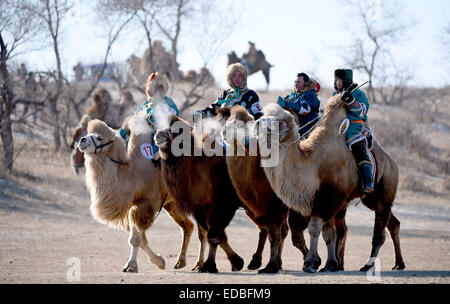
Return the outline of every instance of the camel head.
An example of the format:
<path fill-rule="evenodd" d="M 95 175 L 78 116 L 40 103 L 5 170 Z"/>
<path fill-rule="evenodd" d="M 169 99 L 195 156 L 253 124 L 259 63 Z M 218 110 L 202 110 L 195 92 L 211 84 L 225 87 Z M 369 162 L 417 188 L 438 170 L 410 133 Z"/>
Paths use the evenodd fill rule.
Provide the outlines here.
<path fill-rule="evenodd" d="M 227 65 L 231 65 L 231 64 L 240 62 L 240 60 L 236 53 L 233 51 L 227 55 L 228 57 L 228 61 Z"/>
<path fill-rule="evenodd" d="M 269 142 L 271 137 L 279 140 L 280 145 L 289 144 L 299 139 L 298 126 L 295 121 L 294 116 L 289 112 L 283 109 L 277 103 L 272 103 L 264 107 L 264 115 L 256 121 L 252 129 L 252 135 L 257 137 L 264 142 L 264 141 Z"/>
<path fill-rule="evenodd" d="M 108 127 L 106 123 L 100 120 L 97 119 L 89 121 L 87 129 L 87 135 L 81 138 L 78 146 L 80 151 L 90 156 L 99 155 L 107 155 L 117 162 L 124 163 L 126 162 L 126 150 L 124 141 L 120 138 L 112 128 Z"/>
<path fill-rule="evenodd" d="M 164 157 L 171 153 L 171 147 L 172 143 L 177 136 L 181 133 L 182 136 L 189 136 L 189 141 L 191 137 L 192 127 L 187 121 L 180 118 L 173 114 L 168 117 L 168 126 L 163 128 L 158 129 L 155 135 L 155 141 L 156 145 L 160 148 L 161 156 Z"/>

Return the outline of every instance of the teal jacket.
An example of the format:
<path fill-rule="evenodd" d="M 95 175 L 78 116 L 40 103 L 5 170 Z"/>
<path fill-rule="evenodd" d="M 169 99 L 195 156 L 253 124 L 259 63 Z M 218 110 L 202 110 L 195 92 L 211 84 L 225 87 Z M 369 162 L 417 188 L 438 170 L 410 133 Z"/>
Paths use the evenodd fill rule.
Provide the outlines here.
<path fill-rule="evenodd" d="M 137 114 L 141 111 L 145 109 L 147 114 L 147 120 L 152 123 L 156 122 L 155 121 L 153 115 L 153 114 L 158 108 L 162 106 L 160 103 L 156 103 L 155 105 L 147 107 L 149 103 L 149 99 L 148 99 L 137 109 L 135 114 Z M 159 101 L 159 102 L 164 101 L 164 104 L 168 106 L 170 111 L 171 112 L 175 114 L 177 116 L 179 116 L 179 111 L 175 103 L 170 97 L 166 96 L 164 96 L 164 98 L 160 100 Z"/>
<path fill-rule="evenodd" d="M 354 98 L 354 102 L 347 107 L 347 115 L 346 115 L 350 122 L 350 126 L 346 132 L 346 141 L 349 146 L 367 137 L 371 136 L 371 132 L 370 128 L 366 124 L 368 119 L 367 115 L 369 108 L 369 103 L 367 98 L 364 92 L 358 89 L 351 94 Z M 333 92 L 333 96 L 337 94 L 337 92 Z"/>

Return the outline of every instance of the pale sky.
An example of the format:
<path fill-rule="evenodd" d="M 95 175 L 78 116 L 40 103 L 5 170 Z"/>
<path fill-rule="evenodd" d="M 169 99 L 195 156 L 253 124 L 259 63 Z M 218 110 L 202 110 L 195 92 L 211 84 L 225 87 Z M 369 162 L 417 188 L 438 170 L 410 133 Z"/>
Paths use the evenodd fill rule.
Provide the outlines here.
<path fill-rule="evenodd" d="M 248 40 L 255 42 L 257 48 L 264 52 L 268 61 L 275 66 L 271 70 L 271 82 L 270 89 L 291 89 L 295 74 L 303 71 L 319 79 L 322 86 L 332 86 L 334 68 L 342 67 L 344 54 L 340 54 L 336 46 L 342 46 L 351 41 L 346 28 L 351 22 L 352 15 L 348 10 L 341 7 L 341 2 L 336 0 L 301 1 L 297 0 L 238 0 L 239 22 L 228 39 L 212 68 L 213 75 L 220 86 L 225 87 L 226 54 L 233 50 L 240 56 L 248 50 Z M 450 84 L 450 63 L 443 64 L 444 51 L 438 42 L 440 34 L 450 21 L 450 0 L 407 0 L 400 3 L 406 7 L 406 16 L 408 20 L 415 20 L 416 24 L 406 35 L 404 44 L 394 51 L 397 61 L 410 65 L 416 72 L 412 85 L 423 86 L 441 86 Z M 64 70 L 68 72 L 79 61 L 86 63 L 100 63 L 106 43 L 98 39 L 99 30 L 90 20 L 96 19 L 85 15 L 85 5 L 82 0 L 80 9 L 68 20 L 77 24 L 66 27 L 63 55 Z M 119 43 L 115 45 L 110 61 L 123 61 L 133 53 L 141 57 L 146 47 L 144 37 L 128 32 Z M 188 31 L 183 33 L 179 46 L 180 52 L 178 60 L 183 71 L 193 68 L 198 70 L 203 64 L 193 44 L 193 40 Z M 17 60 L 25 59 L 27 65 L 43 68 L 52 66 L 54 61 L 52 52 L 39 51 L 31 53 Z M 249 87 L 255 89 L 265 89 L 265 79 L 260 72 L 249 77 L 248 82 Z M 355 73 L 354 78 L 356 82 L 366 81 L 364 74 Z M 227 18 L 227 11 L 224 7 L 223 18 Z"/>

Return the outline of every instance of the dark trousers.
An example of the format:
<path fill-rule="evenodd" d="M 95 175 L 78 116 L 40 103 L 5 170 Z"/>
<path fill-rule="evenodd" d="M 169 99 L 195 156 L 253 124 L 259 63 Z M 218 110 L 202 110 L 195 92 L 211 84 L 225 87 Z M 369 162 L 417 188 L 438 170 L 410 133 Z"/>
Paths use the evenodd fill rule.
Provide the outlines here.
<path fill-rule="evenodd" d="M 366 164 L 371 165 L 370 159 L 368 155 L 367 144 L 367 139 L 364 139 L 354 144 L 350 147 L 352 148 L 352 152 L 355 158 L 358 165 L 359 166 L 363 164 Z"/>

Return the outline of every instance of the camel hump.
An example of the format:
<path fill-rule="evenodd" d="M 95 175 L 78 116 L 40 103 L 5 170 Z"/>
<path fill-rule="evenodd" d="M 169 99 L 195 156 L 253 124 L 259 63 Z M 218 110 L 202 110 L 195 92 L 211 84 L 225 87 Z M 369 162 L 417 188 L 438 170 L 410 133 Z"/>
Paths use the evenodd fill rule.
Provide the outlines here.
<path fill-rule="evenodd" d="M 245 107 L 238 105 L 236 105 L 230 108 L 231 116 L 235 118 L 236 120 L 240 120 L 245 122 L 251 120 L 253 120 L 253 117 L 249 114 L 247 109 Z"/>
<path fill-rule="evenodd" d="M 231 116 L 231 108 L 227 107 L 222 107 L 224 108 L 220 108 L 216 109 L 216 113 L 219 119 L 223 117 L 223 118 L 227 118 Z"/>

